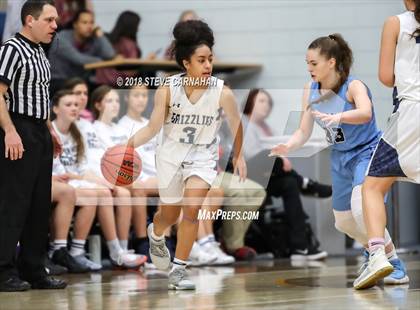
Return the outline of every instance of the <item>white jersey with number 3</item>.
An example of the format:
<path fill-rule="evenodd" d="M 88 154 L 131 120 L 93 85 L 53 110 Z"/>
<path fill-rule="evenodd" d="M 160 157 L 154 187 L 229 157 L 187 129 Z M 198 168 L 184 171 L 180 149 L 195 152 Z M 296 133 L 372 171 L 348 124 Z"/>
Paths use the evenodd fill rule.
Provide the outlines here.
<path fill-rule="evenodd" d="M 181 74 L 170 77 L 170 95 L 169 112 L 163 127 L 163 138 L 169 138 L 184 144 L 205 145 L 211 144 L 215 142 L 214 140 L 220 127 L 220 109 L 219 102 L 224 82 L 216 77 L 210 77 L 208 87 L 203 93 L 196 103 L 191 103 L 186 94 L 184 88 L 185 83 L 194 83 L 194 79 L 188 79 L 184 80 L 184 74 Z"/>
<path fill-rule="evenodd" d="M 194 175 L 200 178 L 211 186 L 217 174 L 216 165 L 218 158 L 218 146 L 219 142 L 218 133 L 221 123 L 221 110 L 219 102 L 223 88 L 223 81 L 214 77 L 210 78 L 208 85 L 197 102 L 191 103 L 184 90 L 185 85 L 182 81 L 183 75 L 170 76 L 170 93 L 169 112 L 165 121 L 156 151 L 156 167 L 160 199 L 165 203 L 177 203 L 182 199 L 185 180 Z"/>

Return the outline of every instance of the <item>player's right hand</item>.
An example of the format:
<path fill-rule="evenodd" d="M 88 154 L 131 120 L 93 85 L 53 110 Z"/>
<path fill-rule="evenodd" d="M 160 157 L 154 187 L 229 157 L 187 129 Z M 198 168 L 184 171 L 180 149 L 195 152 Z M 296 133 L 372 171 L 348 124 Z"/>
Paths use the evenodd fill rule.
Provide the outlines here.
<path fill-rule="evenodd" d="M 269 157 L 276 156 L 285 156 L 287 155 L 289 151 L 289 147 L 285 144 L 278 144 L 272 148 L 270 152 Z"/>
<path fill-rule="evenodd" d="M 24 149 L 22 141 L 19 135 L 16 131 L 17 130 L 13 130 L 9 131 L 6 131 L 5 134 L 4 142 L 5 146 L 5 158 L 10 158 L 10 160 L 14 160 L 21 159 L 23 155 Z"/>

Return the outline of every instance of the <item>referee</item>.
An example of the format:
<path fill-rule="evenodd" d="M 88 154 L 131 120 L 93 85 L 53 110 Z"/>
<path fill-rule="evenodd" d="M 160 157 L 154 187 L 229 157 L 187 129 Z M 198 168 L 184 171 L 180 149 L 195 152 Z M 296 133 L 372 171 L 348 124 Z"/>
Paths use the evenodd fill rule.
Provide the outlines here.
<path fill-rule="evenodd" d="M 51 184 L 53 152 L 57 154 L 61 151 L 61 145 L 48 120 L 50 115 L 49 98 L 50 66 L 40 43 L 50 43 L 57 27 L 57 12 L 51 1 L 26 1 L 21 9 L 22 30 L 1 46 L 0 51 L 0 217 L 0 291 L 22 291 L 30 289 L 57 289 L 66 287 L 66 282 L 48 277 L 44 267 L 48 230 L 48 225 L 51 207 Z M 19 241 L 20 247 L 16 259 L 16 249 Z"/>

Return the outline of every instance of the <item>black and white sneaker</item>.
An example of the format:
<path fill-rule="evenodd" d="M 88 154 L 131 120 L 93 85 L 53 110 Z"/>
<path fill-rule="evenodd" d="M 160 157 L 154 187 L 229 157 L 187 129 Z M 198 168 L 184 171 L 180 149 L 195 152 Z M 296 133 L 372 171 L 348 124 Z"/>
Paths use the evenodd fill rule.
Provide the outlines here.
<path fill-rule="evenodd" d="M 290 258 L 292 260 L 310 260 L 312 261 L 325 259 L 328 255 L 329 254 L 325 251 L 321 251 L 316 248 L 312 248 L 314 249 L 296 249 L 292 251 Z"/>
<path fill-rule="evenodd" d="M 53 252 L 52 260 L 54 263 L 64 267 L 67 268 L 68 272 L 73 273 L 85 273 L 90 271 L 90 269 L 85 265 L 81 263 L 72 256 L 69 253 L 67 249 L 63 247 Z"/>
<path fill-rule="evenodd" d="M 48 275 L 60 275 L 68 273 L 68 269 L 66 267 L 56 264 L 50 259 L 47 257 L 44 262 L 44 266 L 45 270 Z"/>

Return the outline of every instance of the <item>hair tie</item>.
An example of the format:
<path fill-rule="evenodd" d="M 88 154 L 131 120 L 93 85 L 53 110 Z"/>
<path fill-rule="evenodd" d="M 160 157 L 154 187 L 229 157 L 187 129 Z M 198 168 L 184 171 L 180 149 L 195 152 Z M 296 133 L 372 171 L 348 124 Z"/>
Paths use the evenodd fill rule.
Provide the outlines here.
<path fill-rule="evenodd" d="M 328 35 L 328 36 L 330 39 L 335 41 L 336 39 L 337 38 L 333 35 Z"/>

